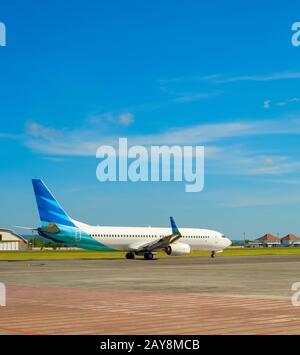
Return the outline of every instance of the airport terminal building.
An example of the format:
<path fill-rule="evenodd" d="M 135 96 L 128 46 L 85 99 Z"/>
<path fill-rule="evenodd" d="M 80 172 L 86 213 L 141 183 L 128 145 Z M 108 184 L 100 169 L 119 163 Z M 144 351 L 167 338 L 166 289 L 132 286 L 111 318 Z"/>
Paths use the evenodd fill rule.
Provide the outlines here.
<path fill-rule="evenodd" d="M 276 237 L 271 234 L 267 234 L 255 240 L 255 245 L 256 243 L 258 247 L 279 247 L 281 246 L 281 242 L 280 238 Z"/>
<path fill-rule="evenodd" d="M 27 242 L 24 238 L 13 231 L 6 229 L 0 228 L 0 251 L 22 251 L 27 249 Z"/>
<path fill-rule="evenodd" d="M 258 238 L 248 246 L 255 247 L 264 247 L 262 248 L 269 247 L 300 247 L 300 238 L 296 236 L 293 234 L 289 234 L 284 237 L 280 238 L 275 236 L 271 234 L 267 234 L 263 236 L 259 238 Z"/>
<path fill-rule="evenodd" d="M 300 238 L 292 234 L 288 234 L 288 235 L 282 238 L 281 237 L 281 242 L 282 246 L 291 246 L 300 247 Z"/>

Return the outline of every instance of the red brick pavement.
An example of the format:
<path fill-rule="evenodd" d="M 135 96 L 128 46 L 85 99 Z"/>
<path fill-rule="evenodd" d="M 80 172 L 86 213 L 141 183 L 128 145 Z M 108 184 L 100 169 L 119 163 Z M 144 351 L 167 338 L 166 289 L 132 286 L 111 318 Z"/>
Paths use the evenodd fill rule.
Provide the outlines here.
<path fill-rule="evenodd" d="M 142 291 L 122 291 L 110 290 L 37 286 L 7 285 L 7 307 L 0 307 L 0 332 L 11 334 L 300 334 L 300 308 L 293 307 L 289 299 L 266 298 L 206 295 L 191 293 L 177 293 Z"/>

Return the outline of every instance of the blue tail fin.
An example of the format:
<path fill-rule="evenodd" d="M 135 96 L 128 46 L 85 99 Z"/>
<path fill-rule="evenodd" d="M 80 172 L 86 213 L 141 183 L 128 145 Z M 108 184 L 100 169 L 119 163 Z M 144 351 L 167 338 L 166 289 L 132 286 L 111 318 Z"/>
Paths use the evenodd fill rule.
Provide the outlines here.
<path fill-rule="evenodd" d="M 59 225 L 75 227 L 75 226 L 70 218 L 65 212 L 60 205 L 55 199 L 51 193 L 45 185 L 42 180 L 38 179 L 33 179 L 32 181 L 35 195 L 38 209 L 40 218 L 42 224 L 54 223 Z"/>

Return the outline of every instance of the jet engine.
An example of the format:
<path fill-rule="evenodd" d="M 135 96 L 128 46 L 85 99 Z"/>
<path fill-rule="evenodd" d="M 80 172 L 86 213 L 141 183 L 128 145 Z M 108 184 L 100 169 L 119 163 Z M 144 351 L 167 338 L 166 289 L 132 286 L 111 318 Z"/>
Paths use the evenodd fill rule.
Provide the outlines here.
<path fill-rule="evenodd" d="M 166 253 L 169 255 L 174 256 L 185 255 L 190 253 L 191 249 L 189 245 L 184 243 L 174 243 L 170 245 L 166 248 Z"/>

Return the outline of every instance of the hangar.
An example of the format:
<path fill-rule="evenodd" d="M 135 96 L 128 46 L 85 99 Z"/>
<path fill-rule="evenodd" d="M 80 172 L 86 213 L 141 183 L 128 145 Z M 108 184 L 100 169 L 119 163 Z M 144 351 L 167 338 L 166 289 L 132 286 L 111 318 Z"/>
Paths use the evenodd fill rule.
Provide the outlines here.
<path fill-rule="evenodd" d="M 254 242 L 248 243 L 248 247 L 254 247 L 252 248 L 259 247 L 300 247 L 300 238 L 296 236 L 293 234 L 289 234 L 282 238 L 281 239 L 270 234 L 267 234 L 255 240 Z"/>
<path fill-rule="evenodd" d="M 270 234 L 267 234 L 255 240 L 256 244 L 260 247 L 279 247 L 281 243 L 280 238 L 274 236 Z"/>
<path fill-rule="evenodd" d="M 24 238 L 13 231 L 12 230 L 0 228 L 0 251 L 19 251 L 26 250 L 27 248 L 27 242 Z"/>
<path fill-rule="evenodd" d="M 288 234 L 288 235 L 282 238 L 281 237 L 281 241 L 282 245 L 287 246 L 295 246 L 299 247 L 300 245 L 300 238 L 292 234 Z"/>

